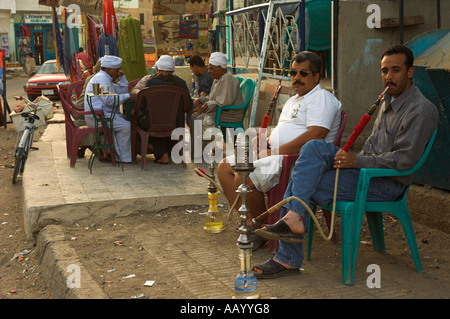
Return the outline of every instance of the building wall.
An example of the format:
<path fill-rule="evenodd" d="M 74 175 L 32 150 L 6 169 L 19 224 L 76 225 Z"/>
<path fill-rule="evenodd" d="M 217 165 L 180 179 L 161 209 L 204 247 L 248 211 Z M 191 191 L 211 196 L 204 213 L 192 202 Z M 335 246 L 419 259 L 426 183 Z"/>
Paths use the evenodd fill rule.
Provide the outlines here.
<path fill-rule="evenodd" d="M 357 123 L 383 90 L 380 68 L 380 55 L 384 49 L 399 42 L 399 27 L 372 29 L 367 26 L 367 19 L 373 11 L 367 13 L 367 7 L 371 4 L 376 4 L 380 7 L 381 19 L 398 17 L 399 1 L 359 1 L 339 0 L 339 10 L 337 68 L 337 86 L 334 85 L 335 93 L 341 102 L 348 115 L 348 122 L 346 128 L 346 134 L 350 134 Z M 424 16 L 424 24 L 404 26 L 404 43 L 411 41 L 414 37 L 437 27 L 436 1 L 409 0 L 404 2 L 404 16 Z M 441 0 L 441 28 L 450 28 L 450 21 L 448 17 L 450 10 L 450 0 Z M 370 121 L 358 140 L 363 142 L 370 132 L 374 121 Z"/>

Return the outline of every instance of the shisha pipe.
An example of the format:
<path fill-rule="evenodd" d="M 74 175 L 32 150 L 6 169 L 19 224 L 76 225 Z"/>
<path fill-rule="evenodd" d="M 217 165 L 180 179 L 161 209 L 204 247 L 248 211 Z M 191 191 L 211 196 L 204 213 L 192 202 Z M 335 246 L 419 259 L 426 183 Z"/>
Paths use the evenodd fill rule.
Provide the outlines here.
<path fill-rule="evenodd" d="M 335 183 L 333 199 L 333 203 L 331 215 L 330 231 L 328 236 L 325 235 L 314 213 L 306 203 L 299 198 L 294 196 L 289 197 L 284 199 L 270 208 L 265 212 L 259 216 L 252 219 L 250 229 L 253 230 L 261 225 L 259 220 L 262 220 L 267 216 L 278 210 L 291 200 L 295 200 L 302 204 L 309 213 L 311 217 L 315 223 L 322 238 L 328 241 L 330 241 L 333 235 L 334 229 L 335 211 L 337 188 L 338 182 L 339 168 L 336 168 L 336 174 Z M 348 152 L 366 125 L 370 120 L 372 115 L 375 111 L 386 93 L 389 87 L 387 86 L 375 102 L 369 109 L 369 110 L 361 119 L 355 127 L 349 139 L 346 143 L 343 148 L 344 151 Z"/>

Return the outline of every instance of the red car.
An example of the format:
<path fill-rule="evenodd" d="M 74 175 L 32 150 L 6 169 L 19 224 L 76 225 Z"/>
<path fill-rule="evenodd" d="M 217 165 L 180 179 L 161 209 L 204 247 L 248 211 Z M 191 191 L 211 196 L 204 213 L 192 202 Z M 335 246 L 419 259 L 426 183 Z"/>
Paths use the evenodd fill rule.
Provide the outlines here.
<path fill-rule="evenodd" d="M 49 98 L 55 97 L 55 98 L 59 97 L 56 86 L 58 83 L 66 91 L 71 81 L 66 77 L 62 68 L 60 68 L 59 74 L 57 71 L 57 60 L 48 60 L 42 64 L 34 76 L 31 77 L 24 88 L 28 98 L 32 101 L 37 97 L 43 95 Z"/>

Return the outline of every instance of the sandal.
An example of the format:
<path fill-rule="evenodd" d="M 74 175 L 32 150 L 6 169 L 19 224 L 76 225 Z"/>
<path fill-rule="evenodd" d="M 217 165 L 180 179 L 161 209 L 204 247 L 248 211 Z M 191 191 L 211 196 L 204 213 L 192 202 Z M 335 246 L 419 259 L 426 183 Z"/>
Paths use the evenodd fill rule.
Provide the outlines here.
<path fill-rule="evenodd" d="M 271 259 L 262 264 L 263 265 L 253 267 L 252 271 L 257 279 L 266 279 L 275 278 L 288 275 L 296 275 L 301 274 L 300 270 L 298 269 L 289 269 L 277 262 L 272 259 Z M 259 268 L 262 272 L 260 273 L 255 272 L 255 268 Z"/>
<path fill-rule="evenodd" d="M 256 251 L 258 249 L 264 245 L 268 240 L 258 235 L 254 232 L 253 232 L 248 235 L 249 239 L 252 243 L 252 252 Z"/>
<path fill-rule="evenodd" d="M 282 220 L 278 220 L 274 225 L 268 225 L 264 226 L 264 228 L 256 230 L 255 233 L 265 238 L 275 240 L 282 240 L 286 242 L 293 243 L 297 243 L 303 240 L 303 234 L 297 234 L 293 233 L 287 224 Z"/>

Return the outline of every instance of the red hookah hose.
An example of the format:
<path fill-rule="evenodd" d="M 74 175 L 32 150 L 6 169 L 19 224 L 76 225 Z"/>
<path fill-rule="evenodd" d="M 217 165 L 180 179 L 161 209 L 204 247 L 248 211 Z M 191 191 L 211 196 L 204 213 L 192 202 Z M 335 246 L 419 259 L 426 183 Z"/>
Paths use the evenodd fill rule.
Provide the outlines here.
<path fill-rule="evenodd" d="M 271 119 L 271 114 L 278 98 L 278 95 L 281 88 L 281 85 L 279 85 L 277 86 L 271 101 L 267 112 L 264 116 L 261 126 L 261 129 L 267 128 Z"/>
<path fill-rule="evenodd" d="M 343 148 L 344 151 L 348 152 L 366 125 L 370 120 L 372 115 L 383 98 L 386 92 L 387 92 L 388 86 L 387 86 L 366 114 L 364 114 L 360 121 L 357 124 L 354 128 L 352 133 L 350 137 L 346 143 Z"/>
<path fill-rule="evenodd" d="M 354 128 L 352 133 L 350 137 L 346 143 L 343 148 L 347 153 L 353 145 L 356 140 L 366 125 L 370 120 L 371 116 L 366 113 L 363 116 L 356 126 Z"/>

